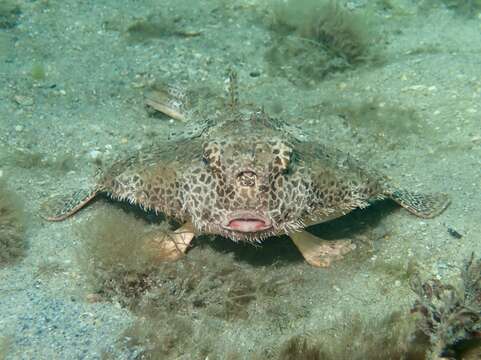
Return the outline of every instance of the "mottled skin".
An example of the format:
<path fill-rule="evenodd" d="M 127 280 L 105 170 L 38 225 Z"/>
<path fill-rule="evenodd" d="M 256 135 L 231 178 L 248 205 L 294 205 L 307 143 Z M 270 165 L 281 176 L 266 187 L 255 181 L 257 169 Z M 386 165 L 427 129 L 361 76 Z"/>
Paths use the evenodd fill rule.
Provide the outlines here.
<path fill-rule="evenodd" d="M 363 208 L 376 199 L 391 198 L 417 216 L 432 217 L 443 211 L 449 203 L 447 197 L 441 194 L 425 195 L 393 188 L 384 176 L 366 169 L 349 155 L 315 142 L 301 140 L 296 130 L 280 120 L 273 119 L 261 109 L 248 110 L 238 105 L 235 74 L 231 73 L 226 104 L 223 110 L 207 118 L 196 113 L 194 109 L 185 109 L 183 95 L 178 89 L 164 92 L 148 103 L 156 109 L 179 119 L 190 119 L 191 135 L 168 141 L 162 141 L 150 148 L 144 149 L 131 157 L 117 162 L 103 173 L 94 189 L 78 194 L 53 215 L 49 220 L 62 220 L 74 213 L 99 193 L 106 193 L 114 199 L 123 200 L 171 217 L 185 225 L 167 239 L 160 236 L 152 240 L 162 244 L 159 251 L 167 259 L 174 259 L 185 252 L 195 234 L 217 234 L 236 241 L 259 241 L 270 236 L 284 234 L 289 235 L 309 263 L 316 266 L 328 266 L 332 258 L 340 257 L 351 248 L 349 244 L 325 242 L 304 231 L 305 227 L 339 217 L 357 208 Z"/>

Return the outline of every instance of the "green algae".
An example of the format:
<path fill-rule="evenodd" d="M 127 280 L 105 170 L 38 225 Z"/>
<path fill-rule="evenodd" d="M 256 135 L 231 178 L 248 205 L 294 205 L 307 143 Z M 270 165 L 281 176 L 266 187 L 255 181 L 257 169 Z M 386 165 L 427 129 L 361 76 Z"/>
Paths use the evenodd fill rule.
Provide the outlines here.
<path fill-rule="evenodd" d="M 38 81 L 44 80 L 46 76 L 45 68 L 43 64 L 39 63 L 34 63 L 32 66 L 31 70 L 30 72 L 33 80 Z"/>
<path fill-rule="evenodd" d="M 396 312 L 383 319 L 369 320 L 359 314 L 354 314 L 347 316 L 340 329 L 330 329 L 329 334 L 316 335 L 312 333 L 304 335 L 295 335 L 282 345 L 277 360 L 307 359 L 312 360 L 327 360 L 344 359 L 361 360 L 368 359 L 372 360 L 403 359 L 419 360 L 424 359 L 426 344 L 411 336 L 414 329 L 414 317 Z"/>
<path fill-rule="evenodd" d="M 26 217 L 23 204 L 18 195 L 8 189 L 6 182 L 0 179 L 0 267 L 16 262 L 25 255 L 27 246 L 25 233 L 26 229 Z"/>
<path fill-rule="evenodd" d="M 272 74 L 284 76 L 296 84 L 313 85 L 312 83 L 320 80 L 333 73 L 345 71 L 369 63 L 373 63 L 379 60 L 379 52 L 374 44 L 378 37 L 376 33 L 372 14 L 367 11 L 360 13 L 350 11 L 335 1 L 323 1 L 303 0 L 301 1 L 278 1 L 273 3 L 269 24 L 273 40 L 273 44 L 266 53 L 266 59 L 270 66 L 270 70 Z"/>
<path fill-rule="evenodd" d="M 0 0 L 0 29 L 10 29 L 16 26 L 19 18 L 21 14 L 21 10 L 19 5 L 17 1 L 11 0 Z"/>

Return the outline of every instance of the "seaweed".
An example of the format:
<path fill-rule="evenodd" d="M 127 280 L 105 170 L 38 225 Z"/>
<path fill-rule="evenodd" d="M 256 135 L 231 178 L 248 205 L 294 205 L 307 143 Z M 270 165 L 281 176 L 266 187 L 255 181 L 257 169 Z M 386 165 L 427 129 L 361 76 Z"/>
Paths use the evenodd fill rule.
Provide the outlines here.
<path fill-rule="evenodd" d="M 26 218 L 22 201 L 20 200 L 18 195 L 8 189 L 5 181 L 0 179 L 0 266 L 13 263 L 25 255 L 27 245 L 25 233 L 25 226 Z"/>
<path fill-rule="evenodd" d="M 160 225 L 149 224 L 145 219 L 137 218 L 133 212 L 128 213 L 121 209 L 111 209 L 96 215 L 91 219 L 77 225 L 75 230 L 80 240 L 79 263 L 87 278 L 89 290 L 109 301 L 115 301 L 134 312 L 143 315 L 171 312 L 182 314 L 193 310 L 204 311 L 214 317 L 225 320 L 239 320 L 247 318 L 250 305 L 254 300 L 274 298 L 283 292 L 285 287 L 292 287 L 291 282 L 300 283 L 296 274 L 285 277 L 269 273 L 267 269 L 259 270 L 239 267 L 232 263 L 232 256 L 228 254 L 219 254 L 210 248 L 197 247 L 188 258 L 183 258 L 175 262 L 162 262 L 156 256 L 156 251 L 148 240 L 152 232 L 170 232 L 167 222 Z"/>
<path fill-rule="evenodd" d="M 350 318 L 346 316 L 347 322 L 338 334 L 328 334 L 324 332 L 322 336 L 308 335 L 301 336 L 297 335 L 288 340 L 281 348 L 278 358 L 280 360 L 302 359 L 323 360 L 347 359 L 358 360 L 371 359 L 369 360 L 402 359 L 419 360 L 424 359 L 425 344 L 411 336 L 412 326 L 412 319 L 398 312 L 394 312 L 386 318 L 377 320 L 368 320 L 359 315 L 354 314 Z"/>
<path fill-rule="evenodd" d="M 115 209 L 100 214 L 86 224 L 77 225 L 76 232 L 80 239 L 82 248 L 79 252 L 79 264 L 87 275 L 87 280 L 91 290 L 106 299 L 117 302 L 129 308 L 133 308 L 141 296 L 154 284 L 155 262 L 145 243 L 141 241 L 147 227 L 146 222 L 131 215 L 120 209 Z"/>
<path fill-rule="evenodd" d="M 34 63 L 32 66 L 31 71 L 31 75 L 33 80 L 38 81 L 44 80 L 46 76 L 45 68 L 43 64 L 41 63 Z"/>
<path fill-rule="evenodd" d="M 11 0 L 0 0 L 0 29 L 9 29 L 13 28 L 18 25 L 18 20 L 21 14 L 21 10 L 19 5 L 18 5 L 17 1 Z"/>
<path fill-rule="evenodd" d="M 466 261 L 460 276 L 461 282 L 460 286 L 446 284 L 437 279 L 422 281 L 418 275 L 412 282 L 411 287 L 418 297 L 412 311 L 421 315 L 418 325 L 419 329 L 429 337 L 431 346 L 428 358 L 448 357 L 459 358 L 466 348 L 481 347 L 481 259 L 476 259 L 473 253 L 470 258 Z"/>
<path fill-rule="evenodd" d="M 331 73 L 344 71 L 379 59 L 377 50 L 374 44 L 376 37 L 372 23 L 372 16 L 366 12 L 361 14 L 355 13 L 348 10 L 334 1 L 318 1 L 308 0 L 296 1 L 291 0 L 274 3 L 270 24 L 273 35 L 273 45 L 266 54 L 266 58 L 274 72 L 286 77 L 295 83 L 307 83 L 312 79 L 319 81 Z"/>
<path fill-rule="evenodd" d="M 390 277 L 394 279 L 408 284 L 410 280 L 418 274 L 419 264 L 415 260 L 411 259 L 408 261 L 401 260 L 395 261 L 389 261 L 389 262 L 382 258 L 377 258 L 373 263 L 372 270 L 379 273 Z"/>
<path fill-rule="evenodd" d="M 314 345 L 310 344 L 306 338 L 295 336 L 288 341 L 283 347 L 279 356 L 279 360 L 295 360 L 299 359 L 312 360 L 321 360 L 321 355 L 319 347 Z"/>
<path fill-rule="evenodd" d="M 159 262 L 151 248 L 145 240 L 152 231 L 167 231 L 166 224 L 160 225 L 150 224 L 142 218 L 136 218 L 134 212 L 120 209 L 109 209 L 109 211 L 100 213 L 76 225 L 75 231 L 80 239 L 79 264 L 86 277 L 87 285 L 87 300 L 114 302 L 131 311 L 139 320 L 119 338 L 116 350 L 139 354 L 138 359 L 176 358 L 187 353 L 194 358 L 214 358 L 214 347 L 217 337 L 222 335 L 222 327 L 210 327 L 210 338 L 191 329 L 192 313 L 196 315 L 196 321 L 208 324 L 225 322 L 234 324 L 251 319 L 254 303 L 256 314 L 260 312 L 279 323 L 287 324 L 301 312 L 292 304 L 274 304 L 274 299 L 288 291 L 295 291 L 302 279 L 299 274 L 265 267 L 242 266 L 234 260 L 234 254 L 221 253 L 210 245 L 209 238 L 202 238 L 203 242 L 191 250 L 189 256 L 174 262 Z M 104 355 L 115 358 L 114 350 Z M 277 312 L 269 311 L 275 306 L 280 307 Z M 307 310 L 303 308 L 302 316 L 307 316 Z M 226 359 L 224 355 L 218 359 Z"/>
<path fill-rule="evenodd" d="M 154 317 L 140 319 L 127 329 L 121 337 L 119 341 L 124 342 L 122 345 L 129 349 L 138 349 L 137 359 L 164 359 L 169 355 L 185 353 L 187 346 L 192 347 L 192 335 L 193 331 L 191 321 L 186 318 L 167 314 L 163 315 L 161 314 Z M 168 323 L 170 326 L 164 326 Z"/>

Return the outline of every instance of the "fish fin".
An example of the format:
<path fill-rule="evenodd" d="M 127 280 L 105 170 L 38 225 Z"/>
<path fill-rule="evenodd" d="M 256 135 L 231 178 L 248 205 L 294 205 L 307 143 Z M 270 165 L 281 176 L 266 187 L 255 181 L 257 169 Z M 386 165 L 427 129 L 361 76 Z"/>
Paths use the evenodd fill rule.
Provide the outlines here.
<path fill-rule="evenodd" d="M 441 193 L 424 194 L 400 189 L 396 189 L 385 194 L 385 195 L 400 205 L 411 213 L 419 217 L 426 218 L 432 218 L 437 216 L 443 212 L 450 204 L 450 200 L 447 194 Z"/>
<path fill-rule="evenodd" d="M 68 196 L 55 196 L 42 205 L 41 213 L 40 216 L 47 221 L 62 221 L 73 215 L 96 197 L 96 196 L 100 191 L 97 189 L 82 189 Z"/>
<path fill-rule="evenodd" d="M 298 232 L 293 232 L 289 235 L 292 240 L 306 261 L 306 262 L 315 267 L 329 267 L 333 261 L 342 259 L 344 255 L 355 249 L 355 245 L 351 243 L 351 241 L 347 240 L 325 241 L 319 238 L 305 230 Z"/>

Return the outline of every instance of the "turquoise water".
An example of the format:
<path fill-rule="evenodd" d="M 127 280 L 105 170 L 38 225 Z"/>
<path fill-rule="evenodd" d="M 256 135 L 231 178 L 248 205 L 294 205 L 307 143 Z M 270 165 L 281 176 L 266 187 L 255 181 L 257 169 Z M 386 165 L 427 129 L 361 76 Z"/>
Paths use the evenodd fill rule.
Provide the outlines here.
<path fill-rule="evenodd" d="M 480 4 L 476 1 L 255 1 L 5 1 L 0 2 L 0 359 L 479 359 L 480 307 L 479 268 L 481 123 Z M 215 172 L 215 161 L 206 156 L 205 145 L 215 140 L 231 140 L 242 135 L 235 152 L 224 143 L 221 157 L 246 193 L 266 175 L 287 178 L 299 175 L 301 183 L 318 173 L 316 188 L 328 177 L 345 184 L 374 187 L 337 149 L 359 161 L 360 166 L 394 187 L 417 193 L 446 193 L 452 204 L 432 220 L 416 217 L 389 199 L 369 202 L 328 222 L 327 210 L 311 224 L 292 222 L 297 232 L 280 231 L 256 244 L 252 229 L 269 228 L 281 206 L 274 201 L 269 213 L 245 211 L 257 201 L 232 205 L 227 229 L 217 231 L 212 217 L 203 223 L 193 215 L 195 188 L 180 197 L 171 210 L 159 205 L 158 213 L 100 194 L 75 215 L 57 223 L 44 220 L 65 202 L 82 199 L 103 180 L 100 170 L 113 176 L 120 170 L 108 168 L 120 159 L 121 178 L 129 184 L 131 163 L 147 183 L 158 181 L 163 190 L 175 183 L 175 177 L 198 163 Z M 176 262 L 158 250 L 168 236 L 191 243 Z M 261 148 L 268 153 L 281 143 L 291 149 L 275 171 L 265 165 L 275 158 L 258 155 Z M 309 185 L 290 203 L 295 209 L 313 201 L 315 195 Z M 236 72 L 236 90 L 226 94 L 231 69 Z M 309 245 L 330 257 L 309 259 Z M 204 198 L 206 215 L 222 208 Z M 171 234 L 184 223 L 185 239 Z M 143 199 L 136 182 L 131 200 Z M 151 166 L 159 170 L 159 180 L 149 177 Z M 133 155 L 142 157 L 140 162 L 121 162 Z M 281 199 L 298 191 L 286 187 Z M 247 162 L 245 155 L 255 153 L 254 160 Z M 227 127 L 215 127 L 232 118 Z M 248 229 L 245 240 L 238 233 Z"/>

